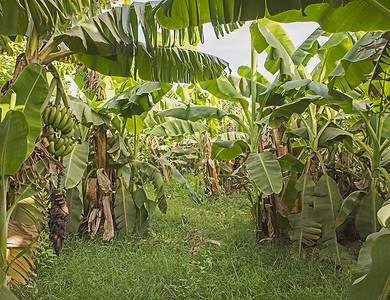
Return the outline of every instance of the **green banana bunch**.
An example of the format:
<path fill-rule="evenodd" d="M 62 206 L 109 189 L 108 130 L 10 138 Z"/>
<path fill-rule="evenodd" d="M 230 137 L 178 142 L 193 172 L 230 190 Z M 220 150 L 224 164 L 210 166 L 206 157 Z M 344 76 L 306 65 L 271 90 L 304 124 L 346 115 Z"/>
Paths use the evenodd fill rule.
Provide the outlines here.
<path fill-rule="evenodd" d="M 74 128 L 75 124 L 71 113 L 69 108 L 65 107 L 61 109 L 57 106 L 48 105 L 43 112 L 42 117 L 43 120 L 46 125 L 45 127 L 46 135 L 42 140 L 43 144 L 52 155 L 58 158 L 63 157 L 71 153 L 74 148 L 76 143 L 74 140 Z"/>

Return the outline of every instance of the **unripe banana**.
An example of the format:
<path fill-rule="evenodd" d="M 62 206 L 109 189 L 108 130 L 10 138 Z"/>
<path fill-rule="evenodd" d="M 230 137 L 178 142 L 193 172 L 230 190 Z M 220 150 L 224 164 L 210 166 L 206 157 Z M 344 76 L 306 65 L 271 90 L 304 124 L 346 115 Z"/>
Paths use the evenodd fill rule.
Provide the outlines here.
<path fill-rule="evenodd" d="M 42 139 L 42 143 L 45 147 L 49 145 L 49 143 L 48 138 L 44 137 Z"/>
<path fill-rule="evenodd" d="M 62 116 L 62 112 L 58 107 L 57 112 L 57 114 L 54 121 L 53 126 L 53 127 L 57 129 L 60 122 L 61 122 Z"/>
<path fill-rule="evenodd" d="M 70 132 L 73 128 L 74 126 L 74 122 L 71 116 L 70 116 L 67 121 L 67 122 L 62 129 L 63 132 L 66 133 Z"/>
<path fill-rule="evenodd" d="M 55 152 L 55 146 L 54 141 L 50 141 L 48 148 L 48 151 L 53 155 Z"/>
<path fill-rule="evenodd" d="M 62 130 L 67 123 L 68 119 L 69 119 L 69 115 L 66 108 L 65 107 L 62 111 L 62 118 L 59 124 L 58 125 L 58 129 L 61 129 Z"/>
<path fill-rule="evenodd" d="M 50 113 L 48 119 L 48 123 L 46 124 L 51 125 L 54 123 L 57 112 L 57 107 L 53 106 L 50 106 Z"/>
<path fill-rule="evenodd" d="M 50 106 L 47 106 L 44 111 L 43 114 L 43 120 L 45 124 L 48 124 L 49 122 Z"/>
<path fill-rule="evenodd" d="M 59 157 L 61 157 L 64 152 L 65 152 L 66 148 L 63 144 L 56 152 L 55 150 L 54 156 Z"/>
<path fill-rule="evenodd" d="M 54 140 L 55 144 L 55 150 L 58 150 L 63 144 L 64 146 L 64 138 L 58 138 Z"/>
<path fill-rule="evenodd" d="M 74 135 L 74 128 L 72 128 L 71 131 L 70 131 L 64 135 L 67 137 L 72 138 Z"/>
<path fill-rule="evenodd" d="M 73 143 L 69 145 L 66 149 L 62 155 L 63 157 L 71 153 L 73 150 L 75 146 L 75 143 Z"/>

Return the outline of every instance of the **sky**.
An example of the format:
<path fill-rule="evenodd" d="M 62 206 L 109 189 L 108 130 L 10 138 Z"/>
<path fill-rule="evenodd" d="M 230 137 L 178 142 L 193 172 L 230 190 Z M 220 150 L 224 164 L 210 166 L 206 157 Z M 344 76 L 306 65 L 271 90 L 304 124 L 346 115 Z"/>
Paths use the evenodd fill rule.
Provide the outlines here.
<path fill-rule="evenodd" d="M 242 65 L 250 66 L 251 47 L 249 27 L 252 22 L 247 22 L 244 26 L 224 36 L 217 39 L 211 26 L 206 25 L 204 38 L 205 42 L 204 44 L 198 44 L 196 48 L 200 51 L 217 56 L 229 62 L 230 67 L 232 70 L 232 74 L 236 74 L 237 68 Z M 307 22 L 303 23 L 295 23 L 281 24 L 289 36 L 297 49 L 300 45 L 319 25 L 314 22 Z M 266 52 L 260 54 L 258 60 L 258 71 L 267 78 L 272 80 L 275 77 L 263 68 L 266 57 Z M 311 64 L 308 65 L 308 70 L 311 71 L 318 61 L 313 58 Z"/>

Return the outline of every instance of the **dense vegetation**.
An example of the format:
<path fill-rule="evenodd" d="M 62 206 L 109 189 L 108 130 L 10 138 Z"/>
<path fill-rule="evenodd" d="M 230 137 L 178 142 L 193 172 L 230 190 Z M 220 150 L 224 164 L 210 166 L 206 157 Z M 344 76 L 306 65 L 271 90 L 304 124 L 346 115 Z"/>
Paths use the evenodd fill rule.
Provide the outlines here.
<path fill-rule="evenodd" d="M 64 277 L 87 263 L 88 255 L 70 265 L 72 252 L 87 253 L 98 246 L 99 258 L 107 261 L 114 250 L 132 256 L 143 250 L 139 261 L 130 268 L 146 270 L 126 295 L 142 289 L 144 298 L 158 292 L 163 297 L 185 298 L 188 285 L 202 297 L 206 291 L 222 298 L 233 296 L 233 282 L 243 297 L 307 297 L 312 293 L 310 282 L 326 278 L 329 282 L 326 298 L 346 297 L 348 282 L 334 284 L 336 274 L 341 273 L 349 281 L 349 266 L 355 259 L 353 251 L 363 243 L 356 266 L 352 271 L 354 279 L 349 295 L 352 299 L 387 299 L 390 289 L 390 95 L 389 88 L 390 44 L 390 5 L 386 0 L 309 1 L 286 4 L 267 1 L 202 1 L 172 0 L 151 3 L 124 1 L 115 4 L 102 0 L 52 0 L 10 1 L 0 0 L 2 11 L 0 18 L 1 83 L 0 108 L 0 297 L 14 299 L 9 287 L 29 284 L 36 259 L 39 276 L 33 283 L 38 289 L 25 292 L 44 296 L 48 281 L 60 290 L 66 288 L 49 276 L 64 267 Z M 246 21 L 251 21 L 251 66 L 240 66 L 236 76 L 225 73 L 228 63 L 217 57 L 196 51 L 195 46 L 204 39 L 202 25 L 211 21 L 217 36 L 235 30 Z M 278 22 L 316 21 L 320 26 L 296 49 Z M 182 266 L 166 267 L 167 277 L 152 290 L 138 282 L 152 277 L 155 265 L 177 254 L 183 250 L 174 262 Z M 259 281 L 279 276 L 283 267 L 301 269 L 285 278 L 292 285 L 283 292 L 276 282 L 274 290 Z M 168 198 L 173 179 L 186 190 L 193 203 Z M 276 78 L 271 82 L 258 72 L 258 53 L 267 52 L 264 68 Z M 291 282 L 309 276 L 304 291 L 299 291 Z M 54 262 L 47 247 L 48 239 L 52 242 L 56 255 L 64 254 Z M 204 175 L 194 182 L 183 176 L 182 172 Z M 306 67 L 314 56 L 320 61 L 311 72 Z M 204 291 L 197 275 L 210 281 L 210 287 Z M 232 194 L 241 197 L 235 202 L 223 197 Z M 113 273 L 101 273 L 101 277 L 114 279 Z M 182 275 L 183 283 L 172 277 L 178 272 Z M 220 204 L 226 211 L 214 216 Z M 226 276 L 227 285 L 215 285 Z M 140 266 L 145 259 L 152 270 Z M 250 205 L 244 210 L 240 207 L 244 201 Z M 265 267 L 273 261 L 274 271 Z M 209 197 L 220 197 L 219 201 L 212 202 Z M 252 219 L 254 234 L 248 229 Z M 107 268 L 101 260 L 97 268 Z M 282 239 L 288 235 L 291 245 Z M 191 256 L 198 258 L 191 266 Z M 167 226 L 171 221 L 180 227 Z M 312 260 L 299 261 L 309 255 Z M 38 250 L 43 239 L 43 250 Z"/>

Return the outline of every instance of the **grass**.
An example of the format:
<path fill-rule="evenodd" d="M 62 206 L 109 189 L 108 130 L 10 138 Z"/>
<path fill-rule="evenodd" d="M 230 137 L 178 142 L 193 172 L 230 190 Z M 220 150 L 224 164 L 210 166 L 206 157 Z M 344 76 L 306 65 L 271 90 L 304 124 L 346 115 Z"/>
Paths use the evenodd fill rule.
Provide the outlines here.
<path fill-rule="evenodd" d="M 190 200 L 180 186 L 173 183 L 167 189 L 167 193 L 172 195 L 167 215 L 155 212 L 153 227 L 148 238 L 117 236 L 109 243 L 103 243 L 100 236 L 90 239 L 77 235 L 70 235 L 58 259 L 45 241 L 44 248 L 38 256 L 36 275 L 31 288 L 21 288 L 27 299 L 292 299 L 346 299 L 352 276 L 347 269 L 339 268 L 333 264 L 315 259 L 298 260 L 292 259 L 289 253 L 290 246 L 278 240 L 261 244 L 256 243 L 254 229 L 245 197 L 239 194 L 228 197 L 222 196 L 217 199 L 208 199 L 204 205 L 198 206 Z"/>

